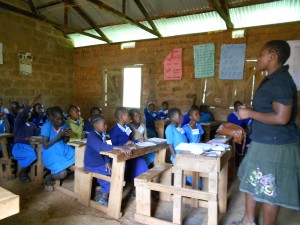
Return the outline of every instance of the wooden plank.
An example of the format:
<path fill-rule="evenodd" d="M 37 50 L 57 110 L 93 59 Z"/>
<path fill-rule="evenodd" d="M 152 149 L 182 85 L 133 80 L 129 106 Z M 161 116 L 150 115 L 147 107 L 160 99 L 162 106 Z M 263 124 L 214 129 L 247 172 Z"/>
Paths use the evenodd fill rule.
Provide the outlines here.
<path fill-rule="evenodd" d="M 91 207 L 95 208 L 105 213 L 107 213 L 108 209 L 108 208 L 92 200 L 90 200 L 90 203 L 89 203 Z"/>
<path fill-rule="evenodd" d="M 155 225 L 157 224 L 162 225 L 176 225 L 178 224 L 167 221 L 162 220 L 152 217 L 146 216 L 141 214 L 135 213 L 134 216 L 135 221 L 139 222 L 140 223 L 150 225 Z"/>
<path fill-rule="evenodd" d="M 91 197 L 92 181 L 92 173 L 85 170 L 81 170 L 77 169 L 75 172 L 74 185 L 74 191 L 79 202 L 84 205 L 87 206 L 89 205 Z"/>
<path fill-rule="evenodd" d="M 147 216 L 151 216 L 151 190 L 144 188 L 140 187 L 136 187 L 136 213 L 142 214 Z"/>
<path fill-rule="evenodd" d="M 171 168 L 173 165 L 168 163 L 165 163 L 157 165 L 156 166 L 150 169 L 144 173 L 135 178 L 135 182 L 136 180 L 141 182 L 142 181 L 146 182 L 150 181 L 155 177 L 159 176 L 161 174 L 165 171 Z"/>
<path fill-rule="evenodd" d="M 72 197 L 76 198 L 76 193 L 60 185 L 60 181 L 56 181 L 54 187 L 54 189 L 59 191 Z"/>
<path fill-rule="evenodd" d="M 155 159 L 154 164 L 155 166 L 166 162 L 166 156 L 167 148 L 164 148 L 160 150 L 155 152 Z"/>
<path fill-rule="evenodd" d="M 19 202 L 19 196 L 12 193 L 5 189 L 0 187 L 0 220 L 15 214 L 19 213 L 20 208 L 19 207 L 20 203 Z"/>
<path fill-rule="evenodd" d="M 226 213 L 227 209 L 227 191 L 228 173 L 228 161 L 227 163 L 223 168 L 219 174 L 219 178 L 218 193 L 219 193 L 218 197 L 219 209 L 220 213 Z"/>
<path fill-rule="evenodd" d="M 168 146 L 165 141 L 164 143 L 157 143 L 157 145 L 156 146 L 142 147 L 136 146 L 136 148 L 132 150 L 132 155 L 129 157 L 127 157 L 125 153 L 118 150 L 106 151 L 101 151 L 100 154 L 105 155 L 106 155 L 111 158 L 113 158 L 114 162 L 120 162 L 125 161 L 130 159 L 139 157 L 149 153 L 159 151 L 167 148 Z"/>
<path fill-rule="evenodd" d="M 106 181 L 111 182 L 112 178 L 111 180 L 111 177 L 101 174 L 96 173 L 92 173 L 92 176 L 96 178 L 101 179 Z"/>
<path fill-rule="evenodd" d="M 208 203 L 208 224 L 211 225 L 218 225 L 218 204 L 217 200 L 209 200 Z M 209 185 L 208 190 L 210 193 L 214 193 L 217 194 L 218 188 L 218 174 L 215 172 L 209 174 Z"/>
<path fill-rule="evenodd" d="M 171 168 L 165 171 L 165 172 L 161 174 L 160 179 L 160 184 L 163 185 L 172 186 L 172 170 Z M 170 193 L 160 192 L 159 193 L 159 199 L 162 200 L 167 201 L 171 201 L 171 195 Z"/>
<path fill-rule="evenodd" d="M 110 190 L 110 195 L 108 205 L 108 210 L 107 214 L 112 217 L 118 220 L 121 216 L 121 205 L 123 188 L 122 184 L 123 184 L 125 168 L 125 161 L 123 162 L 116 162 L 114 161 L 112 165 L 112 170 Z"/>
<path fill-rule="evenodd" d="M 85 143 L 84 145 L 79 145 L 75 147 L 75 166 L 80 168 L 83 167 L 84 167 L 84 156 L 86 148 L 86 147 Z"/>
<path fill-rule="evenodd" d="M 182 196 L 175 193 L 174 192 L 173 199 L 173 223 L 178 224 L 182 224 Z M 174 171 L 174 187 L 182 187 L 183 177 L 183 171 L 178 169 Z"/>
<path fill-rule="evenodd" d="M 198 190 L 199 186 L 198 188 L 199 180 L 199 173 L 197 172 L 192 172 L 192 188 L 196 190 Z M 197 208 L 198 206 L 198 201 L 197 199 L 193 199 L 193 201 L 192 206 Z"/>

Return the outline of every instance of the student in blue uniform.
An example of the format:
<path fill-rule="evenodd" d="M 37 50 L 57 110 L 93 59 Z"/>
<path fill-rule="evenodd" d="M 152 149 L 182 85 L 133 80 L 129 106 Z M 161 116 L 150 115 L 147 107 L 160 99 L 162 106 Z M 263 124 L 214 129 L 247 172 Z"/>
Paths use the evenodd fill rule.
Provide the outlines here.
<path fill-rule="evenodd" d="M 182 128 L 184 130 L 189 143 L 200 143 L 201 137 L 201 136 L 204 132 L 201 126 L 198 122 L 200 118 L 199 108 L 191 108 L 188 112 L 188 117 L 189 115 L 190 122 L 184 125 Z"/>
<path fill-rule="evenodd" d="M 112 163 L 110 157 L 99 154 L 102 151 L 113 150 L 117 150 L 124 151 L 127 155 L 131 155 L 131 151 L 125 147 L 119 147 L 106 144 L 106 137 L 105 133 L 107 129 L 107 125 L 106 125 L 104 117 L 100 115 L 93 115 L 90 120 L 92 127 L 93 125 L 93 130 L 89 134 L 87 139 L 85 155 L 84 156 L 84 165 L 85 169 L 90 171 L 108 176 L 110 176 L 112 167 L 111 166 Z M 108 200 L 110 188 L 110 182 L 101 179 L 97 179 L 101 189 L 101 191 L 99 194 L 97 202 L 105 206 L 109 205 L 108 204 Z"/>
<path fill-rule="evenodd" d="M 160 119 L 160 115 L 155 111 L 155 105 L 153 102 L 149 102 L 149 97 L 147 100 L 147 107 L 144 108 L 144 112 L 145 122 L 147 130 L 147 134 L 149 138 L 156 137 L 157 137 L 157 134 L 155 126 L 155 121 Z"/>
<path fill-rule="evenodd" d="M 212 112 L 209 110 L 207 105 L 201 104 L 199 108 L 200 110 L 200 118 L 199 123 L 204 122 L 209 122 L 214 121 L 214 118 Z"/>
<path fill-rule="evenodd" d="M 48 191 L 53 191 L 54 180 L 63 179 L 66 177 L 67 173 L 66 169 L 75 163 L 75 153 L 73 148 L 67 144 L 68 141 L 71 134 L 71 130 L 65 122 L 63 112 L 60 107 L 51 107 L 49 114 L 50 114 L 50 121 L 46 122 L 42 127 L 41 132 L 43 145 L 42 154 L 42 159 L 45 167 L 51 171 L 51 174 L 46 177 L 45 188 Z"/>
<path fill-rule="evenodd" d="M 115 117 L 117 121 L 117 122 L 114 127 L 110 130 L 110 136 L 112 143 L 112 145 L 117 146 L 131 146 L 138 141 L 130 137 L 130 135 L 132 132 L 130 128 L 126 125 L 129 121 L 129 114 L 127 109 L 123 107 L 120 107 L 116 109 L 115 113 Z M 138 158 L 131 159 L 126 162 L 126 172 L 128 177 L 128 181 L 133 181 L 135 177 L 136 177 L 145 172 L 149 169 L 145 161 L 142 157 L 138 157 Z"/>
<path fill-rule="evenodd" d="M 227 122 L 228 122 L 238 125 L 242 127 L 246 130 L 248 129 L 248 125 L 250 124 L 251 120 L 252 119 L 242 119 L 238 116 L 237 112 L 240 107 L 245 105 L 240 101 L 235 101 L 233 105 L 234 105 L 234 111 L 230 114 L 229 114 L 227 118 Z"/>
<path fill-rule="evenodd" d="M 5 112 L 0 112 L 0 133 L 10 133 L 10 125 L 8 120 L 7 115 Z M 0 148 L 1 150 L 1 146 L 0 144 Z"/>
<path fill-rule="evenodd" d="M 158 114 L 159 114 L 161 119 L 167 119 L 168 113 L 168 111 L 169 105 L 167 101 L 163 101 L 161 105 L 161 110 L 159 110 Z"/>
<path fill-rule="evenodd" d="M 30 120 L 32 122 L 39 128 L 40 127 L 45 123 L 47 119 L 47 115 L 44 112 L 44 106 L 40 103 L 35 103 L 32 108 L 32 114 Z"/>
<path fill-rule="evenodd" d="M 167 127 L 165 131 L 166 139 L 167 139 L 167 143 L 169 146 L 169 148 L 171 153 L 171 157 L 170 159 L 173 164 L 174 162 L 174 160 L 178 151 L 176 148 L 180 143 L 188 143 L 188 141 L 186 137 L 185 132 L 180 126 L 180 125 L 182 121 L 182 115 L 181 111 L 177 108 L 173 108 L 169 110 L 168 117 L 169 117 L 171 122 Z"/>
<path fill-rule="evenodd" d="M 41 97 L 41 95 L 37 95 L 29 101 L 29 105 L 25 106 L 19 107 L 19 112 L 16 118 L 15 123 L 14 134 L 15 132 L 14 139 L 14 144 L 12 154 L 18 162 L 18 164 L 21 168 L 19 175 L 19 180 L 24 183 L 30 182 L 32 180 L 28 177 L 28 173 L 30 169 L 31 164 L 37 159 L 35 150 L 30 144 L 27 138 L 37 135 L 37 128 L 34 123 L 29 122 L 31 108 L 35 101 L 39 100 Z"/>
<path fill-rule="evenodd" d="M 90 110 L 90 118 L 88 120 L 84 121 L 84 126 L 83 131 L 87 134 L 94 129 L 91 123 L 91 118 L 96 115 L 102 115 L 102 109 L 99 107 L 92 107 Z"/>

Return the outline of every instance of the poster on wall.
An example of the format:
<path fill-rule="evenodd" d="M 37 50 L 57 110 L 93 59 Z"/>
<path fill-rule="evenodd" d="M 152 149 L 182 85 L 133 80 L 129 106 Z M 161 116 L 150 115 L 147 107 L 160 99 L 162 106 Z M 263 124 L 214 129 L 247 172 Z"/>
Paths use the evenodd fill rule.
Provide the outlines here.
<path fill-rule="evenodd" d="M 197 45 L 193 46 L 194 54 L 194 69 L 195 73 L 194 77 L 196 78 L 200 78 L 213 77 L 215 74 L 215 44 L 213 43 L 207 43 L 209 44 Z"/>
<path fill-rule="evenodd" d="M 164 60 L 164 80 L 181 80 L 182 76 L 182 48 L 176 48 L 175 50 L 174 48 Z"/>
<path fill-rule="evenodd" d="M 19 61 L 20 75 L 28 75 L 28 76 L 32 75 L 32 64 L 33 58 L 32 53 L 24 52 L 20 52 L 18 53 Z"/>
<path fill-rule="evenodd" d="M 297 87 L 297 90 L 300 90 L 300 65 L 299 61 L 300 57 L 300 40 L 293 40 L 288 42 L 291 48 L 291 54 L 289 58 L 286 63 L 287 64 L 289 65 L 289 71 L 295 82 Z"/>
<path fill-rule="evenodd" d="M 226 44 L 221 46 L 221 55 L 220 59 L 219 76 L 220 79 L 231 80 L 241 80 L 243 79 L 244 67 L 245 56 L 246 44 Z"/>
<path fill-rule="evenodd" d="M 3 64 L 3 45 L 0 41 L 0 64 Z"/>

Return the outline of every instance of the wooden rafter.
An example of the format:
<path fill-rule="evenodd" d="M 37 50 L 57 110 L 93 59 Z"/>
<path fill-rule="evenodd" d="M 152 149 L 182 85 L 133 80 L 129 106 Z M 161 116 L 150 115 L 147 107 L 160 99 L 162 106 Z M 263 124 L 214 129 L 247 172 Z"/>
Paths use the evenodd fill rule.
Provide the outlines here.
<path fill-rule="evenodd" d="M 139 27 L 140 28 L 156 36 L 160 36 L 155 31 L 140 23 L 136 21 L 119 11 L 105 4 L 99 0 L 86 0 L 90 2 L 91 2 L 100 8 L 101 8 L 117 16 L 126 22 L 128 22 Z"/>
<path fill-rule="evenodd" d="M 57 5 L 62 3 L 62 2 L 58 0 L 53 0 L 55 1 L 51 1 L 47 3 L 41 5 L 35 8 L 38 10 L 52 6 Z"/>
<path fill-rule="evenodd" d="M 122 0 L 122 13 L 125 14 L 126 14 L 126 0 Z"/>
<path fill-rule="evenodd" d="M 28 3 L 30 8 L 32 12 L 32 13 L 37 14 L 38 14 L 38 12 L 34 5 L 32 0 L 28 0 Z"/>
<path fill-rule="evenodd" d="M 230 18 L 230 17 L 229 13 L 224 10 L 219 0 L 209 0 L 209 3 L 216 11 L 225 22 L 228 29 L 232 29 L 233 28 L 233 24 Z"/>
<path fill-rule="evenodd" d="M 106 41 L 101 37 L 97 36 L 86 32 L 77 30 L 68 26 L 60 24 L 61 23 L 54 22 L 45 18 L 45 17 L 35 14 L 32 13 L 14 6 L 10 5 L 0 1 L 0 7 L 7 10 L 11 11 L 18 14 L 42 21 L 43 21 L 52 25 L 58 28 L 66 33 L 66 29 L 67 30 L 70 32 L 77 33 L 97 39 L 102 41 Z"/>
<path fill-rule="evenodd" d="M 279 0 L 248 0 L 248 1 L 233 3 L 229 5 L 230 8 L 243 7 L 247 6 L 260 4 L 274 2 Z"/>
<path fill-rule="evenodd" d="M 140 0 L 134 0 L 136 4 L 143 14 L 152 28 L 158 35 L 158 37 L 162 37 L 159 31 L 153 21 L 149 15 L 147 11 L 143 5 Z"/>
<path fill-rule="evenodd" d="M 93 20 L 77 5 L 74 0 L 65 0 L 65 4 L 66 3 L 72 7 L 93 29 L 108 43 L 111 43 L 111 39 L 110 41 L 105 34 L 101 31 Z"/>
<path fill-rule="evenodd" d="M 68 25 L 68 16 L 69 12 L 68 8 L 68 4 L 64 2 L 64 25 Z"/>

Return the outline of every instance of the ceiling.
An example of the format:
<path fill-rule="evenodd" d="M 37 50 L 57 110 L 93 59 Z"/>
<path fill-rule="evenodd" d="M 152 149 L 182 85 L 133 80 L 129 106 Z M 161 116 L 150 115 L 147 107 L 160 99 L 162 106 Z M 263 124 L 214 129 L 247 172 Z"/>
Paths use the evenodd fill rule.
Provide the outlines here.
<path fill-rule="evenodd" d="M 75 47 L 99 44 L 124 42 L 147 39 L 161 38 L 165 37 L 195 33 L 199 33 L 264 25 L 296 21 L 300 21 L 300 0 L 283 0 L 279 1 L 263 0 L 23 0 L 28 6 L 28 10 L 18 8 L 0 1 L 0 7 L 34 18 L 44 21 L 51 24 L 62 31 L 67 36 L 72 39 Z"/>

